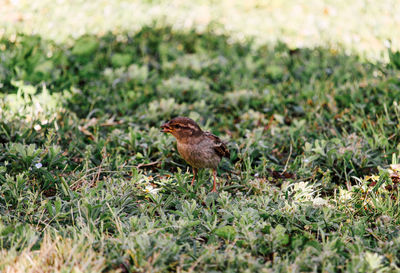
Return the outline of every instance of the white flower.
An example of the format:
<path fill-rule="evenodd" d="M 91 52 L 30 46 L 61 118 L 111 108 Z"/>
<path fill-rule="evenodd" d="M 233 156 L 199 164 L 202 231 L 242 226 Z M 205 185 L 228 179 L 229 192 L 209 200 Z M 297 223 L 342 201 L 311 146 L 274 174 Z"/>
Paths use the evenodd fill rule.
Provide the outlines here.
<path fill-rule="evenodd" d="M 156 193 L 160 190 L 158 189 L 157 189 L 150 185 L 147 185 L 145 188 L 145 192 L 152 194 L 158 194 Z"/>
<path fill-rule="evenodd" d="M 324 206 L 328 204 L 328 203 L 325 199 L 318 197 L 316 198 L 314 198 L 313 203 L 314 206 Z"/>
<path fill-rule="evenodd" d="M 381 266 L 381 262 L 382 264 L 383 257 L 377 253 L 368 252 L 368 250 L 365 254 L 365 259 L 369 265 L 371 271 L 377 271 Z"/>
<path fill-rule="evenodd" d="M 39 163 L 36 163 L 35 166 L 38 170 L 39 169 L 43 166 L 42 165 L 39 161 Z"/>

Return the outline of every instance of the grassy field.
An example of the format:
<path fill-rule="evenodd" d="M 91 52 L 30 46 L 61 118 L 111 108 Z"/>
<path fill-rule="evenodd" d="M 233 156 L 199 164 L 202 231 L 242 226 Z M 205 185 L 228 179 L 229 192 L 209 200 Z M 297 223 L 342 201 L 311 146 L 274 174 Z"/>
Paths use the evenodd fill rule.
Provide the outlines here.
<path fill-rule="evenodd" d="M 380 34 L 375 36 L 368 32 L 372 26 L 356 20 L 349 21 L 348 29 L 360 32 L 360 47 L 346 46 L 345 35 L 330 36 L 331 41 L 301 35 L 284 25 L 280 17 L 276 33 L 266 38 L 251 27 L 263 18 L 257 11 L 258 0 L 251 7 L 221 1 L 201 28 L 193 26 L 196 16 L 189 12 L 187 26 L 180 21 L 192 6 L 188 5 L 177 9 L 163 1 L 129 2 L 116 1 L 122 13 L 118 17 L 107 1 L 91 2 L 70 1 L 71 11 L 66 9 L 67 2 L 38 1 L 32 6 L 23 1 L 6 1 L 2 8 L 9 16 L 1 18 L 0 68 L 0 272 L 359 272 L 400 272 L 400 207 L 398 185 L 400 181 L 400 52 L 396 51 L 397 41 L 392 28 L 398 18 L 378 18 Z M 174 139 L 160 132 L 160 124 L 177 115 L 189 116 L 228 143 L 232 158 L 222 161 L 219 172 L 219 195 L 209 194 L 212 184 L 209 171 L 202 171 L 194 187 L 190 187 L 191 171 L 177 153 Z M 226 14 L 225 7 L 255 16 L 244 20 L 245 30 L 230 22 L 213 24 L 213 16 Z M 140 16 L 136 25 L 120 25 L 123 17 L 133 24 L 127 12 L 129 5 L 151 8 L 150 17 Z M 379 10 L 394 11 L 391 1 L 383 1 L 376 9 L 349 7 L 370 19 Z M 259 7 L 267 10 L 277 5 L 290 16 L 291 7 L 272 1 Z M 110 12 L 111 20 L 102 22 L 94 15 Z M 326 1 L 328 8 L 339 10 L 345 4 Z M 171 17 L 153 22 L 160 9 Z M 196 1 L 204 9 L 213 7 L 212 2 Z M 329 20 L 332 32 L 340 29 L 341 25 Z M 393 48 L 385 51 L 384 40 L 392 40 Z M 74 28 L 78 18 L 85 18 L 80 28 Z M 301 3 L 302 11 L 313 6 Z M 363 1 L 354 1 L 352 5 L 361 5 Z M 94 30 L 89 23 L 98 23 Z M 63 18 L 75 11 L 77 15 Z M 349 9 L 340 14 L 352 14 Z"/>

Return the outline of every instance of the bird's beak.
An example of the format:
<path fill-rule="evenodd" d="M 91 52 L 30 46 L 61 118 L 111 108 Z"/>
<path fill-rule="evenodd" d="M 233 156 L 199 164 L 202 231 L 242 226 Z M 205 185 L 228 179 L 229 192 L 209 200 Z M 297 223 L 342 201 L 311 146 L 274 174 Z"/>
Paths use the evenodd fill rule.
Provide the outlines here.
<path fill-rule="evenodd" d="M 166 123 L 165 123 L 160 127 L 162 128 L 161 132 L 167 133 L 171 133 L 172 132 L 172 128 L 170 127 L 168 122 Z"/>

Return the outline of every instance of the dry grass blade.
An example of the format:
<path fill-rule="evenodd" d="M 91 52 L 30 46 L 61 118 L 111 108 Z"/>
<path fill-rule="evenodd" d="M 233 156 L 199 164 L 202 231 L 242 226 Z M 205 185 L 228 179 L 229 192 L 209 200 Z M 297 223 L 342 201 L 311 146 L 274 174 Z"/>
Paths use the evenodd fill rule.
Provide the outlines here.
<path fill-rule="evenodd" d="M 0 268 L 3 268 L 2 272 L 7 273 L 39 273 L 62 272 L 102 272 L 106 266 L 106 259 L 103 254 L 93 250 L 91 245 L 86 240 L 76 241 L 58 236 L 53 237 L 46 233 L 40 245 L 40 250 L 33 250 L 29 247 L 20 252 L 15 250 L 8 250 L 4 249 L 0 251 Z"/>

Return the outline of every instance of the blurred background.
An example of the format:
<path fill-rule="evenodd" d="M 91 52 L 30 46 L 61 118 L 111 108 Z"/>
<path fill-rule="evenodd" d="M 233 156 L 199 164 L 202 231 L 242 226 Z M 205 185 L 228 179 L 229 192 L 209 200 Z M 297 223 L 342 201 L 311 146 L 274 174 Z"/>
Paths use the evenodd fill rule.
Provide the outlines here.
<path fill-rule="evenodd" d="M 368 0 L 356 0 L 352 1 L 340 0 L 335 1 L 327 0 L 290 0 L 286 1 L 274 0 L 249 0 L 245 1 L 237 0 L 208 1 L 202 0 L 185 1 L 181 0 L 113 1 L 101 0 L 95 1 L 73 0 L 0 0 L 0 35 L 21 32 L 29 34 L 38 34 L 44 38 L 60 42 L 86 34 L 104 34 L 110 30 L 114 33 L 138 31 L 145 24 L 171 25 L 175 29 L 193 29 L 202 32 L 212 24 L 215 31 L 228 34 L 235 40 L 241 41 L 247 38 L 255 39 L 256 43 L 275 42 L 279 40 L 293 47 L 308 47 L 318 45 L 342 46 L 349 52 L 355 51 L 370 59 L 378 59 L 387 58 L 385 52 L 390 40 L 394 49 L 399 49 L 400 35 L 395 35 L 400 29 L 400 4 L 395 0 L 372 1 Z"/>

